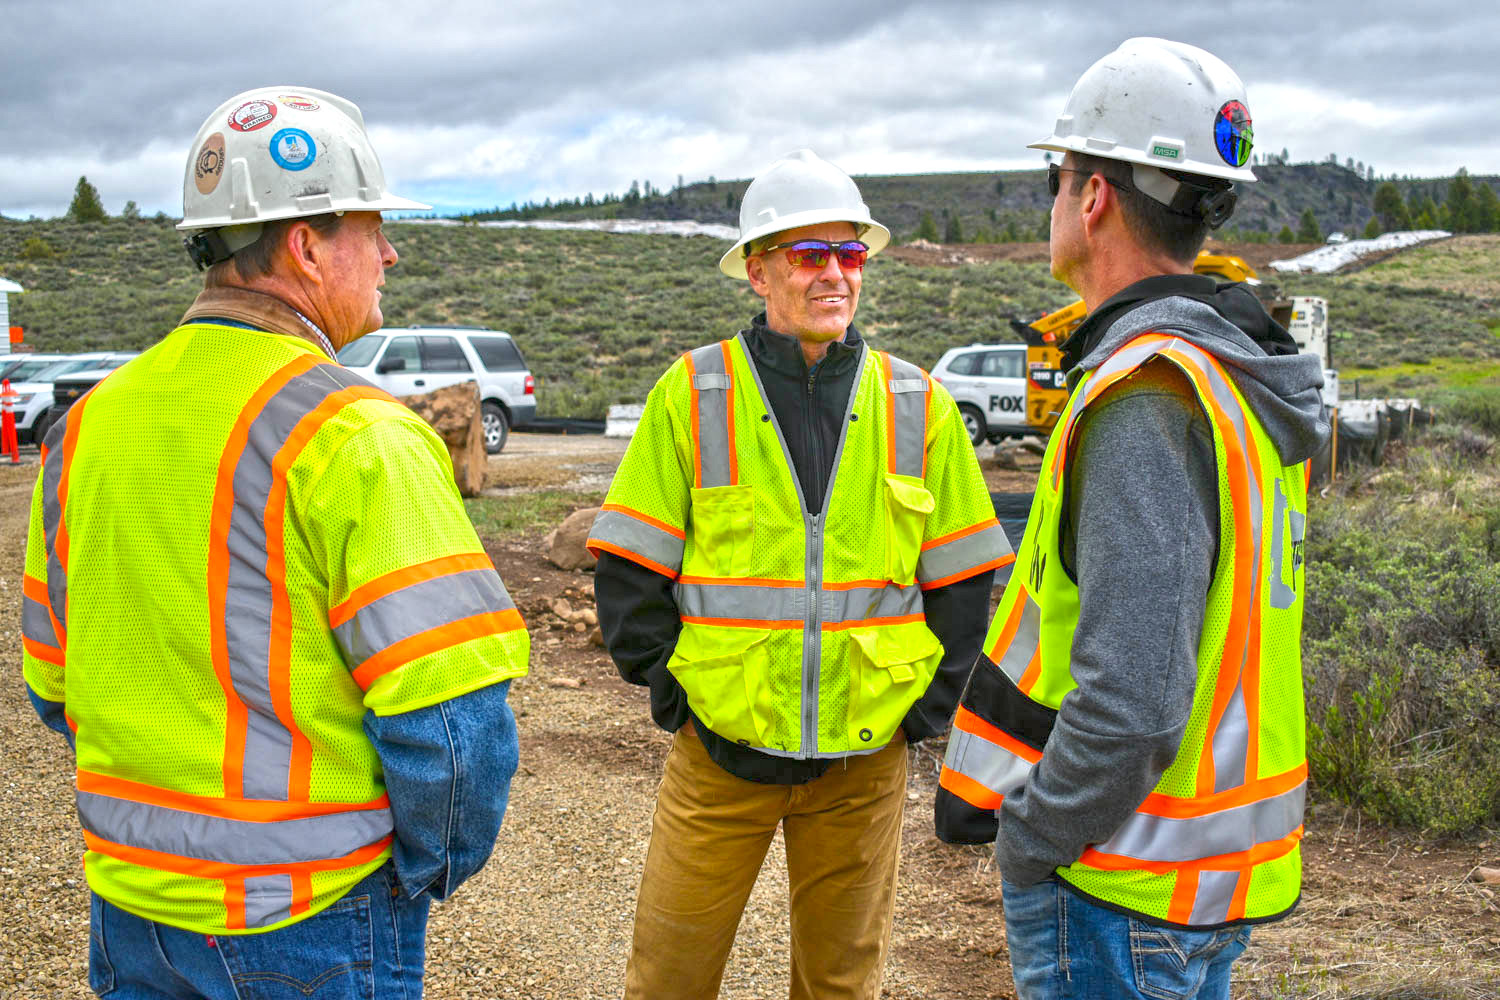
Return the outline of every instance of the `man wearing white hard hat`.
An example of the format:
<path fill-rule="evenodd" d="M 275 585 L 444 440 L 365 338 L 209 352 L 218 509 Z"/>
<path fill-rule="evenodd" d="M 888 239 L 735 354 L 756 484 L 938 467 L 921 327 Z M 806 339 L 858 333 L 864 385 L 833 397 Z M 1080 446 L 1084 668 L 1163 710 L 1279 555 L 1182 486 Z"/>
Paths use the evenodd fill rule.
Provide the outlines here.
<path fill-rule="evenodd" d="M 600 622 L 609 649 L 625 679 L 649 687 L 652 717 L 675 736 L 658 793 L 625 986 L 628 998 L 711 998 L 716 996 L 741 913 L 778 826 L 783 830 L 791 885 L 791 997 L 825 1000 L 878 997 L 893 912 L 909 743 L 938 734 L 946 724 L 978 645 L 994 571 L 1010 556 L 953 399 L 919 368 L 870 347 L 853 324 L 867 259 L 890 240 L 847 175 L 807 149 L 779 159 L 752 182 L 742 199 L 740 237 L 718 265 L 727 276 L 748 280 L 766 308 L 745 330 L 685 354 L 658 380 L 591 534 Z"/>
<path fill-rule="evenodd" d="M 1134 38 L 1097 62 L 1079 79 L 1051 136 L 1033 146 L 1065 154 L 1050 170 L 1052 272 L 1081 296 L 1091 312 L 1065 347 L 1071 396 L 1051 437 L 1016 566 L 960 704 L 943 768 L 937 811 L 939 835 L 959 843 L 995 840 L 1016 993 L 1023 1000 L 1111 997 L 1229 997 L 1230 970 L 1256 923 L 1281 919 L 1297 904 L 1306 773 L 1300 658 L 1306 499 L 1304 464 L 1327 440 L 1318 358 L 1302 354 L 1244 285 L 1222 285 L 1191 270 L 1207 232 L 1231 216 L 1236 184 L 1250 182 L 1251 119 L 1243 83 L 1226 64 L 1201 48 L 1152 38 Z"/>
<path fill-rule="evenodd" d="M 390 194 L 357 106 L 330 93 L 286 86 L 245 92 L 219 106 L 199 130 L 188 156 L 181 227 L 206 284 L 179 326 L 72 406 L 47 435 L 27 546 L 23 629 L 25 678 L 38 713 L 73 745 L 91 901 L 89 983 L 99 994 L 122 998 L 275 995 L 420 996 L 428 909 L 483 866 L 496 839 L 518 753 L 507 683 L 527 670 L 528 633 L 464 513 L 443 441 L 407 407 L 336 363 L 337 349 L 382 325 L 380 285 L 398 256 L 382 232 L 380 212 L 427 207 Z"/>

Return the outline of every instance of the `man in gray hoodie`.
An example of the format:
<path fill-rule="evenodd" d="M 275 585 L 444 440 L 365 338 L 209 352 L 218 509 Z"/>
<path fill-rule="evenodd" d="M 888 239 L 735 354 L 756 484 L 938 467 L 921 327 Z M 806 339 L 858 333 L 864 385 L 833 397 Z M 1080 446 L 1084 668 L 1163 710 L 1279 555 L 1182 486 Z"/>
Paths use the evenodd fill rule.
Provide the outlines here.
<path fill-rule="evenodd" d="M 1212 54 L 1180 43 L 1131 38 L 1081 77 L 1052 136 L 1034 146 L 1065 154 L 1050 170 L 1052 273 L 1079 293 L 1091 311 L 1064 354 L 1072 395 L 1049 444 L 1026 537 L 958 713 L 943 770 L 937 817 L 940 836 L 957 842 L 995 841 L 1017 997 L 1229 997 L 1229 967 L 1248 944 L 1250 925 L 1286 916 L 1300 896 L 1300 842 L 1306 771 L 1299 653 L 1306 504 L 1303 465 L 1326 441 L 1320 359 L 1302 354 L 1246 288 L 1191 274 L 1202 241 L 1233 212 L 1235 181 L 1249 181 L 1250 119 L 1239 77 Z"/>

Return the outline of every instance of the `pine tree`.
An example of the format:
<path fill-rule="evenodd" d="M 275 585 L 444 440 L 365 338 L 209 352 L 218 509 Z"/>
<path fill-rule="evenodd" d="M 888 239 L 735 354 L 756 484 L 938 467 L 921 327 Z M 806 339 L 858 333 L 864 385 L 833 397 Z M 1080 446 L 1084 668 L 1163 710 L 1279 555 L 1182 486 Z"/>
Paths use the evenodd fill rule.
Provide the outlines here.
<path fill-rule="evenodd" d="M 1368 239 L 1374 239 L 1381 235 L 1382 231 L 1379 216 L 1371 216 L 1364 229 L 1363 234 L 1363 238 Z"/>
<path fill-rule="evenodd" d="M 74 196 L 67 213 L 69 218 L 76 222 L 89 223 L 104 221 L 107 217 L 96 188 L 87 180 L 86 176 L 81 176 L 77 183 Z"/>
<path fill-rule="evenodd" d="M 121 218 L 128 220 L 139 220 L 141 216 L 136 202 L 132 200 L 128 200 L 122 208 Z"/>
<path fill-rule="evenodd" d="M 1296 235 L 1299 242 L 1309 243 L 1322 241 L 1323 236 L 1316 218 L 1311 208 L 1304 210 L 1299 221 L 1299 226 Z"/>
<path fill-rule="evenodd" d="M 1445 206 L 1448 210 L 1449 228 L 1460 233 L 1476 231 L 1473 218 L 1475 209 L 1473 185 L 1465 168 L 1460 168 L 1449 186 Z"/>
<path fill-rule="evenodd" d="M 943 240 L 944 244 L 958 244 L 964 242 L 962 226 L 957 212 L 948 215 L 945 226 Z"/>
<path fill-rule="evenodd" d="M 1381 184 L 1376 191 L 1373 204 L 1373 209 L 1383 231 L 1398 231 L 1410 228 L 1410 219 L 1406 204 L 1402 199 L 1400 192 L 1394 183 L 1388 181 Z"/>
<path fill-rule="evenodd" d="M 1277 237 L 1278 242 L 1285 244 L 1290 244 L 1296 242 L 1296 236 L 1288 224 L 1283 226 Z"/>
<path fill-rule="evenodd" d="M 1494 232 L 1500 228 L 1500 198 L 1488 183 L 1481 182 L 1477 186 L 1475 201 L 1476 207 L 1474 219 L 1476 225 L 1475 232 Z"/>
<path fill-rule="evenodd" d="M 939 236 L 935 219 L 931 211 L 924 211 L 922 215 L 916 234 L 917 239 L 935 243 L 939 240 Z"/>

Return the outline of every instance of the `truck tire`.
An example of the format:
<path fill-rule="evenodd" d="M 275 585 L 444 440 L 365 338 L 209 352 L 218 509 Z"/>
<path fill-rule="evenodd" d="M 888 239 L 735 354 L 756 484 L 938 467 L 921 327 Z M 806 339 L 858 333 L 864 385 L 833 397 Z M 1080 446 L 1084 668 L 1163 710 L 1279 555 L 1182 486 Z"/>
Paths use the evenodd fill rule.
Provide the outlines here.
<path fill-rule="evenodd" d="M 486 453 L 497 454 L 501 452 L 508 438 L 509 420 L 505 411 L 497 402 L 487 400 L 482 403 L 482 426 Z"/>
<path fill-rule="evenodd" d="M 977 407 L 967 403 L 961 403 L 958 407 L 962 417 L 964 425 L 972 444 L 976 447 L 985 441 L 988 436 L 988 429 L 984 415 Z"/>

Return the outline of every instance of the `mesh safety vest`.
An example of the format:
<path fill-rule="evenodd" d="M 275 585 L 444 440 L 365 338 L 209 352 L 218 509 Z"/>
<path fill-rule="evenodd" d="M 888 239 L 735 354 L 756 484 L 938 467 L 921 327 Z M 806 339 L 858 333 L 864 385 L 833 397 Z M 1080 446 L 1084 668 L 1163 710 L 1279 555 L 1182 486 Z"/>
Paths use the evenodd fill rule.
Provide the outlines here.
<path fill-rule="evenodd" d="M 105 379 L 49 431 L 33 503 L 24 582 L 24 676 L 39 697 L 64 704 L 77 750 L 77 809 L 84 830 L 87 883 L 103 897 L 140 917 L 207 934 L 267 931 L 302 919 L 334 902 L 390 855 L 394 825 L 379 758 L 361 726 L 366 712 L 396 715 L 525 673 L 529 643 L 523 623 L 464 513 L 442 441 L 413 412 L 294 337 L 192 322 Z"/>
<path fill-rule="evenodd" d="M 715 733 L 765 753 L 802 758 L 843 756 L 876 751 L 888 743 L 910 706 L 924 693 L 944 651 L 924 620 L 922 591 L 970 577 L 1008 561 L 1009 551 L 951 397 L 916 367 L 862 346 L 823 511 L 809 514 L 786 447 L 779 427 L 741 336 L 684 354 L 658 381 L 587 543 L 672 578 L 682 628 L 668 667 L 683 686 L 694 714 Z"/>
<path fill-rule="evenodd" d="M 1153 357 L 1170 360 L 1189 378 L 1212 428 L 1219 483 L 1219 555 L 1209 590 L 1197 655 L 1198 674 L 1191 717 L 1176 757 L 1138 810 L 1106 842 L 1090 845 L 1075 864 L 1058 869 L 1058 876 L 1083 893 L 1114 907 L 1167 923 L 1197 927 L 1274 919 L 1294 907 L 1300 891 L 1300 850 L 1306 774 L 1300 652 L 1303 580 L 1302 555 L 1306 507 L 1304 470 L 1282 464 L 1265 430 L 1215 358 L 1188 342 L 1154 332 L 1131 340 L 1076 387 L 1048 447 L 1020 554 L 957 712 L 940 779 L 937 814 L 940 837 L 957 843 L 994 840 L 1004 794 L 1023 785 L 1042 756 L 1059 705 L 1074 687 L 1069 658 L 1079 613 L 1079 591 L 1062 565 L 1060 529 L 1072 431 L 1086 405 Z"/>

